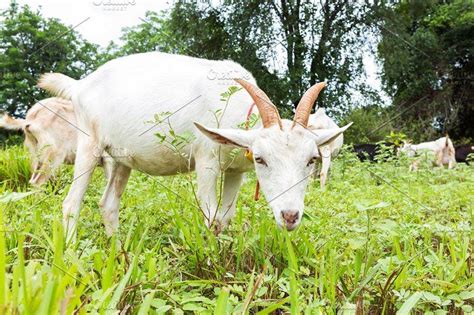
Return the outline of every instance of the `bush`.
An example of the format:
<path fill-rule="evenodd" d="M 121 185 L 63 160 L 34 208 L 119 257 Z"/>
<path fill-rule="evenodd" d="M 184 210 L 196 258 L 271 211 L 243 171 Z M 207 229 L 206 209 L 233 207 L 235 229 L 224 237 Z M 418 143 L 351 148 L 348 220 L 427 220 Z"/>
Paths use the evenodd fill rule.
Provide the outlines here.
<path fill-rule="evenodd" d="M 374 143 L 385 140 L 385 136 L 393 130 L 392 122 L 388 110 L 379 106 L 370 106 L 372 107 L 357 108 L 349 112 L 342 120 L 341 125 L 344 125 L 353 121 L 353 125 L 343 134 L 345 138 L 344 142 L 349 144 L 351 143 L 355 144 L 366 143 Z"/>

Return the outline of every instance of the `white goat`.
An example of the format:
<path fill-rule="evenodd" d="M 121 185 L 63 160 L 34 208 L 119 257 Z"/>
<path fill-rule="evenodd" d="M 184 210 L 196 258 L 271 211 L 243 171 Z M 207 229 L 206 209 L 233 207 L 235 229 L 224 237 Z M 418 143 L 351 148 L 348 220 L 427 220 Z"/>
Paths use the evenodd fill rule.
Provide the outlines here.
<path fill-rule="evenodd" d="M 97 160 L 92 153 L 95 147 L 105 151 L 118 150 L 128 154 L 116 159 L 103 196 L 100 203 L 107 234 L 111 235 L 119 226 L 118 211 L 121 196 L 132 168 L 153 175 L 171 175 L 196 170 L 198 186 L 197 194 L 209 228 L 217 220 L 217 227 L 224 227 L 235 212 L 236 199 L 243 173 L 252 169 L 254 164 L 261 188 L 273 210 L 274 216 L 279 226 L 292 230 L 300 224 L 304 208 L 304 193 L 315 162 L 319 156 L 318 147 L 332 140 L 349 127 L 321 130 L 317 136 L 306 129 L 311 109 L 324 83 L 317 84 L 309 89 L 302 98 L 292 121 L 280 119 L 277 109 L 264 92 L 255 85 L 255 81 L 242 66 L 230 61 L 213 61 L 183 56 L 154 52 L 127 56 L 110 61 L 82 80 L 77 81 L 61 74 L 47 74 L 42 77 L 38 85 L 52 93 L 71 100 L 75 107 L 78 126 L 90 135 L 78 134 L 78 143 L 74 174 L 74 181 L 63 204 L 63 216 L 68 238 L 75 231 L 81 202 L 91 177 L 91 170 L 96 166 Z M 240 74 L 250 81 L 237 80 L 245 90 L 236 92 L 227 103 L 221 100 L 221 94 L 228 90 L 228 86 L 237 84 L 230 78 L 217 77 L 209 73 Z M 261 117 L 263 128 L 243 130 L 236 127 L 246 120 L 248 109 L 254 101 Z M 174 138 L 170 133 L 170 125 L 174 134 L 192 134 L 190 141 L 178 149 L 166 144 Z M 221 172 L 225 172 L 221 211 L 218 211 L 217 182 Z M 232 146 L 253 151 L 253 164 L 242 153 L 231 154 Z M 153 125 L 146 122 L 164 113 L 166 117 Z M 166 136 L 166 140 L 160 139 L 154 135 L 158 131 Z M 203 125 L 219 127 L 212 128 Z"/>
<path fill-rule="evenodd" d="M 77 132 L 73 125 L 76 121 L 71 101 L 58 98 L 48 98 L 38 102 L 29 109 L 25 119 L 13 118 L 6 114 L 0 118 L 0 128 L 12 130 L 22 130 L 25 135 L 25 145 L 29 150 L 31 158 L 33 172 L 29 182 L 34 185 L 41 185 L 47 181 L 58 167 L 63 163 L 72 164 L 75 158 L 75 152 L 77 140 Z"/>
<path fill-rule="evenodd" d="M 438 139 L 434 141 L 417 144 L 413 144 L 406 142 L 404 144 L 400 150 L 401 152 L 405 152 L 408 156 L 412 157 L 421 151 L 429 151 L 434 153 L 435 157 L 434 164 L 437 166 L 442 166 L 447 165 L 449 169 L 455 167 L 456 163 L 455 154 L 455 150 L 452 142 L 448 135 Z M 419 162 L 415 161 L 410 165 L 410 170 L 417 170 Z"/>
<path fill-rule="evenodd" d="M 335 138 L 331 141 L 324 145 L 321 145 L 318 147 L 321 159 L 320 184 L 321 188 L 324 189 L 326 183 L 329 170 L 331 163 L 331 158 L 335 158 L 337 156 L 343 145 L 343 134 L 341 134 Z M 308 126 L 308 128 L 317 133 L 319 130 L 328 129 L 332 129 L 339 128 L 337 124 L 326 114 L 324 108 L 319 108 L 314 114 L 310 115 Z"/>

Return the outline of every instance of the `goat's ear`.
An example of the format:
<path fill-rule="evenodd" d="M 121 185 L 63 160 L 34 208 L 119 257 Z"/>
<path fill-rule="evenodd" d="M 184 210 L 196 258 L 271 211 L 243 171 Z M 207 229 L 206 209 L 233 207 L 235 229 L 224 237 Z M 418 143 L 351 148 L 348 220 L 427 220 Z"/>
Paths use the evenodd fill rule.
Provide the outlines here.
<path fill-rule="evenodd" d="M 314 133 L 316 138 L 315 140 L 318 146 L 324 145 L 332 141 L 340 135 L 349 128 L 352 124 L 352 122 L 345 126 L 340 128 L 314 130 L 313 133 Z"/>
<path fill-rule="evenodd" d="M 224 129 L 208 128 L 196 122 L 194 123 L 198 130 L 212 140 L 220 144 L 235 146 L 245 148 L 249 148 L 253 142 L 254 138 L 254 131 L 249 131 L 238 129 Z"/>

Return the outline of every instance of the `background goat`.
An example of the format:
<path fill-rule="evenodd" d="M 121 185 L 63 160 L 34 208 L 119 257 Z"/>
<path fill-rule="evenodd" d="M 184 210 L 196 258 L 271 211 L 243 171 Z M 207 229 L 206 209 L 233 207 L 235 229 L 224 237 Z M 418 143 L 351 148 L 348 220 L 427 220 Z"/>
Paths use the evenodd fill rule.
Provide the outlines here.
<path fill-rule="evenodd" d="M 318 146 L 319 150 L 321 162 L 320 181 L 320 185 L 322 189 L 324 189 L 326 182 L 331 163 L 331 158 L 335 158 L 340 151 L 343 145 L 343 133 L 338 136 L 331 141 L 324 145 Z M 329 129 L 340 128 L 325 112 L 324 108 L 319 108 L 314 114 L 310 115 L 308 126 L 308 128 L 312 130 L 317 133 L 320 129 Z"/>
<path fill-rule="evenodd" d="M 377 162 L 380 160 L 386 160 L 390 156 L 395 156 L 398 148 L 396 144 L 389 142 L 382 142 L 384 143 L 366 144 L 359 144 L 353 145 L 353 152 L 355 152 L 358 158 L 361 162 L 368 160 L 371 162 Z M 383 153 L 388 154 L 381 157 L 378 156 Z"/>
<path fill-rule="evenodd" d="M 468 166 L 469 164 L 469 159 L 468 161 L 469 154 L 474 154 L 474 146 L 470 145 L 461 145 L 455 147 L 455 154 L 456 162 L 460 163 L 461 162 L 466 163 Z"/>
<path fill-rule="evenodd" d="M 449 170 L 450 169 L 456 166 L 455 149 L 451 140 L 448 136 L 429 142 L 425 142 L 417 144 L 413 144 L 405 142 L 400 151 L 405 152 L 408 156 L 412 157 L 421 151 L 430 151 L 434 153 L 435 157 L 434 163 L 436 166 L 440 166 L 447 165 Z M 417 164 L 416 160 L 410 167 L 411 171 L 417 169 Z"/>
<path fill-rule="evenodd" d="M 75 154 L 77 139 L 77 130 L 70 124 L 75 124 L 76 120 L 71 102 L 60 98 L 54 98 L 43 99 L 31 107 L 28 111 L 25 119 L 13 118 L 5 114 L 0 119 L 0 127 L 10 130 L 22 130 L 25 135 L 25 139 L 24 143 L 29 151 L 33 172 L 29 181 L 32 185 L 40 185 L 46 182 L 54 173 L 57 168 L 63 163 L 72 164 L 75 158 Z"/>

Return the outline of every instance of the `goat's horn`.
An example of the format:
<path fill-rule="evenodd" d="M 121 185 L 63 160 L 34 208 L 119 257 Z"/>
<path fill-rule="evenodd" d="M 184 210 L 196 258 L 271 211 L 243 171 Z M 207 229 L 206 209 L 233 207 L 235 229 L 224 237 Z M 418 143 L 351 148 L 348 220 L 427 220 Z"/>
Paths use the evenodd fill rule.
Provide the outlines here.
<path fill-rule="evenodd" d="M 277 109 L 275 105 L 271 101 L 265 93 L 265 92 L 256 86 L 244 80 L 240 79 L 235 79 L 250 95 L 255 103 L 259 111 L 262 121 L 264 128 L 269 128 L 277 123 L 282 130 L 282 125 L 280 117 Z"/>
<path fill-rule="evenodd" d="M 308 123 L 309 117 L 314 104 L 321 90 L 326 86 L 326 82 L 322 82 L 314 85 L 305 92 L 297 106 L 295 113 L 293 127 L 297 124 L 300 124 L 306 127 Z"/>

